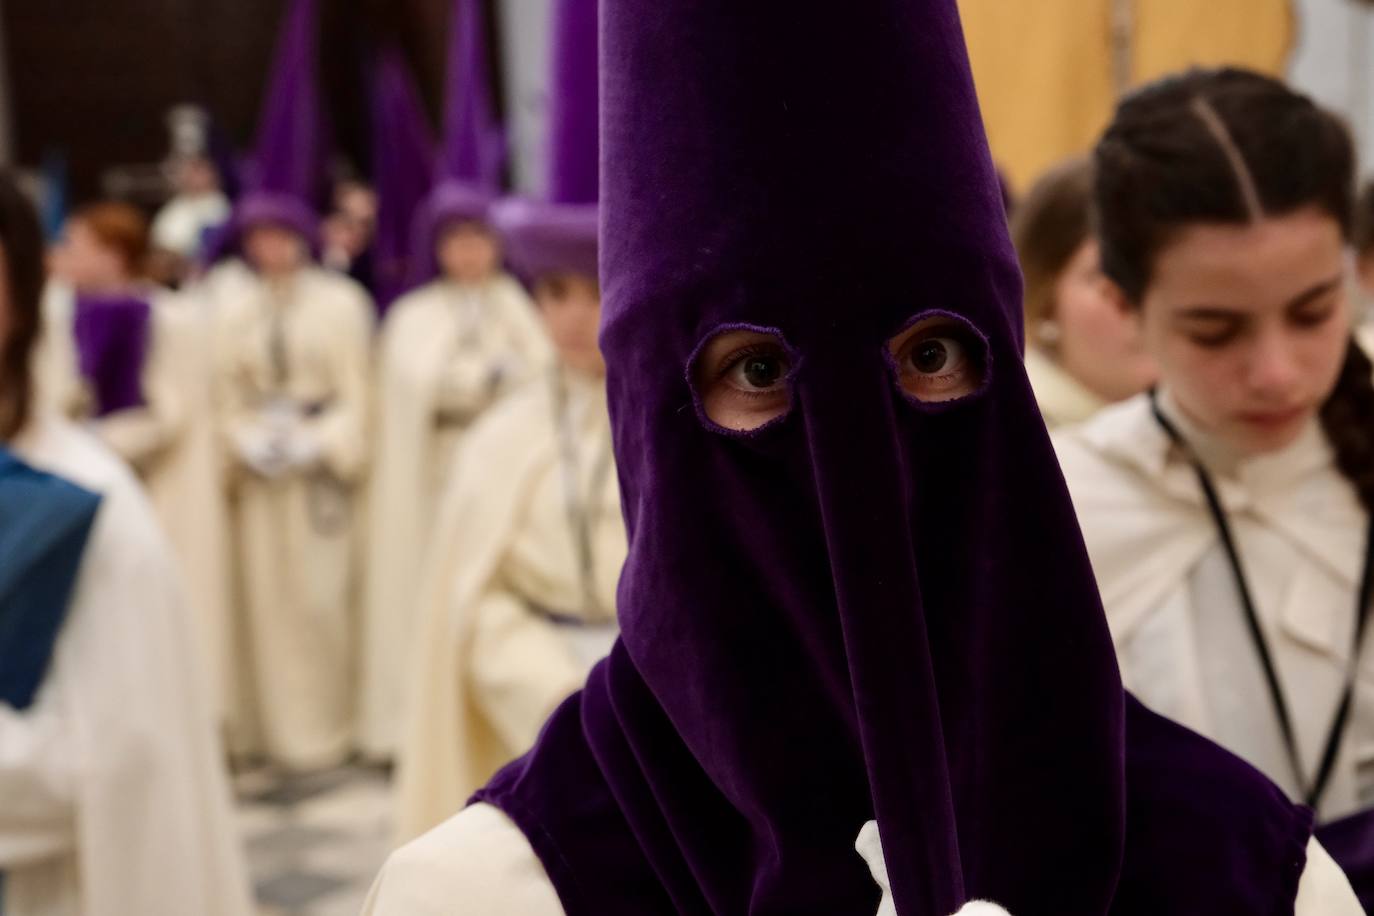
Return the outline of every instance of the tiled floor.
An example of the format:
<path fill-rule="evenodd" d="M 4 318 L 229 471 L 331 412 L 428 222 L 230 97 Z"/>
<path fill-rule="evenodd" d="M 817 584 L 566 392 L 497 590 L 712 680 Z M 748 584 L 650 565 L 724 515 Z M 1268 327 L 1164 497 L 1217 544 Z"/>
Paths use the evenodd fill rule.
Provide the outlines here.
<path fill-rule="evenodd" d="M 391 799 L 387 778 L 377 769 L 350 767 L 307 776 L 278 776 L 268 769 L 241 774 L 234 779 L 239 802 L 238 816 L 262 916 L 358 916 L 371 883 L 389 851 Z"/>

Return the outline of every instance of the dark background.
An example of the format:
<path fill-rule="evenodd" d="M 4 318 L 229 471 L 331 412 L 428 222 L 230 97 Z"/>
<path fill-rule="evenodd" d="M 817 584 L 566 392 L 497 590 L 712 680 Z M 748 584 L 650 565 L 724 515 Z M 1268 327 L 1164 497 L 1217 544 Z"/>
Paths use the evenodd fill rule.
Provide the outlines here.
<path fill-rule="evenodd" d="M 21 166 L 37 167 L 47 152 L 60 151 L 66 155 L 72 199 L 77 202 L 99 195 L 101 173 L 110 166 L 157 162 L 169 146 L 164 113 L 176 103 L 195 102 L 210 110 L 237 149 L 251 148 L 257 112 L 287 0 L 21 0 L 3 4 L 16 158 Z M 409 60 L 436 124 L 441 94 L 451 0 L 320 0 L 322 25 L 321 67 L 340 154 L 364 175 L 369 167 L 365 66 L 375 48 L 385 41 L 398 41 Z M 499 41 L 489 41 L 499 100 Z M 486 0 L 488 31 L 494 31 L 494 0 Z"/>

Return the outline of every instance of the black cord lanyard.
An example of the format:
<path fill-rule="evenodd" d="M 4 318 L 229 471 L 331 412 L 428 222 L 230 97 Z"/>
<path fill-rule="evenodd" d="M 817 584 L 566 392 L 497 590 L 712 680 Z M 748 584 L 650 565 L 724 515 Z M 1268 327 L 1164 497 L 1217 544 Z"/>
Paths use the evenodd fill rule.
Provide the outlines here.
<path fill-rule="evenodd" d="M 612 447 L 607 438 L 592 469 L 585 501 L 581 494 L 581 461 L 567 383 L 563 378 L 561 369 L 554 368 L 552 378 L 557 427 L 560 441 L 567 514 L 578 562 L 584 614 L 593 615 L 601 610 L 596 587 L 596 561 L 593 531 L 593 524 L 599 514 L 597 502 L 614 467 Z"/>
<path fill-rule="evenodd" d="M 1314 809 L 1318 808 L 1330 781 L 1351 714 L 1360 656 L 1374 588 L 1374 518 L 1367 536 L 1365 562 L 1359 591 L 1354 636 L 1341 698 L 1331 725 L 1317 773 L 1311 785 L 1306 786 L 1292 718 L 1271 651 L 1263 632 L 1237 546 L 1227 517 L 1212 479 L 1203 464 L 1174 425 L 1160 410 L 1156 396 L 1151 392 L 1151 404 L 1154 417 L 1170 438 L 1186 455 L 1197 477 L 1233 573 L 1250 636 L 1261 663 L 1291 767 L 1306 804 Z"/>

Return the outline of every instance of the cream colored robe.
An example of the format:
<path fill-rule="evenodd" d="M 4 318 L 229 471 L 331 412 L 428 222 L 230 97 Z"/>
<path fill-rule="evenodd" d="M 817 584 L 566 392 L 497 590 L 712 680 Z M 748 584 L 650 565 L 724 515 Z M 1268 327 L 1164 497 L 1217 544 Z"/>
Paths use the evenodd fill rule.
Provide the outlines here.
<path fill-rule="evenodd" d="M 1256 765 L 1297 800 L 1300 789 L 1288 761 L 1261 666 L 1247 630 L 1235 581 L 1194 472 L 1152 417 L 1146 395 L 1105 410 L 1086 425 L 1061 432 L 1055 440 L 1096 573 L 1126 685 L 1153 709 L 1211 738 Z M 1228 514 L 1263 627 L 1290 706 L 1308 784 L 1315 773 L 1340 696 L 1350 652 L 1357 592 L 1363 564 L 1368 519 L 1351 485 L 1334 469 L 1330 447 L 1315 421 L 1298 442 L 1280 452 L 1241 460 L 1231 456 L 1171 410 L 1184 435 L 1209 463 Z M 1339 818 L 1374 802 L 1374 653 L 1364 652 L 1350 724 L 1320 814 L 1323 819 Z"/>
<path fill-rule="evenodd" d="M 296 273 L 285 290 L 270 291 L 265 282 L 234 285 L 244 296 L 220 296 L 213 306 L 216 408 L 232 470 L 236 579 L 253 691 L 252 716 L 238 730 L 258 726 L 261 751 L 287 767 L 306 770 L 338 764 L 350 753 L 353 738 L 354 620 L 357 562 L 354 496 L 366 464 L 370 346 L 372 306 L 362 288 L 347 278 L 311 266 Z M 234 447 L 235 440 L 260 420 L 260 412 L 276 397 L 292 402 L 307 432 L 322 446 L 321 459 L 317 467 L 294 469 L 272 480 L 246 468 Z M 274 378 L 272 347 L 273 315 L 280 315 L 287 377 L 280 388 Z"/>
<path fill-rule="evenodd" d="M 566 373 L 581 465 L 578 483 L 586 503 L 596 506 L 591 533 L 594 556 L 594 608 L 587 609 L 569 519 L 551 377 L 538 378 L 488 413 L 462 442 L 423 575 L 399 760 L 397 828 L 402 839 L 413 838 L 453 814 L 500 766 L 529 747 L 555 706 L 581 686 L 591 665 L 614 641 L 614 589 L 627 549 L 613 466 L 592 487 L 599 455 L 609 455 L 609 427 L 603 383 Z M 592 624 L 584 629 L 555 623 L 540 610 Z"/>
<path fill-rule="evenodd" d="M 1049 167 L 1067 157 L 1087 150 L 1110 119 L 1119 90 L 1113 43 L 1114 6 L 1127 2 L 1134 20 L 1128 69 L 1133 86 L 1192 65 L 1236 64 L 1281 76 L 1294 38 L 1290 0 L 1037 0 L 1033 3 L 1010 3 L 1005 0 L 959 0 L 979 98 L 994 157 L 1016 189 L 1024 190 Z"/>
<path fill-rule="evenodd" d="M 103 496 L 52 664 L 34 706 L 22 713 L 0 704 L 0 871 L 6 872 L 5 916 L 247 916 L 251 911 L 247 881 L 211 711 L 201 690 L 191 616 L 170 550 L 137 483 L 119 461 L 86 433 L 45 411 L 12 443 L 20 458 Z"/>
<path fill-rule="evenodd" d="M 374 884 L 362 916 L 561 916 L 565 913 L 555 890 L 524 834 L 497 808 L 477 803 L 392 855 Z M 1346 877 L 1314 838 L 1309 844 L 1307 864 L 1300 885 L 1294 916 L 1360 916 L 1363 912 Z M 886 868 L 877 834 L 871 821 L 860 833 L 856 848 L 873 869 L 875 879 L 886 892 L 877 916 L 896 914 L 887 893 Z M 1006 911 L 989 903 L 969 903 L 959 916 L 995 916 Z"/>
<path fill-rule="evenodd" d="M 1028 345 L 1025 354 L 1025 367 L 1040 410 L 1047 426 L 1052 429 L 1081 422 L 1091 417 L 1104 406 L 1104 401 L 1067 372 L 1054 360 L 1034 346 Z"/>
<path fill-rule="evenodd" d="M 397 716 L 406 654 L 414 626 L 420 560 L 433 528 L 439 500 L 459 437 L 493 402 L 552 364 L 552 350 L 533 303 L 513 279 L 503 275 L 471 289 L 441 279 L 398 300 L 387 313 L 381 332 L 376 388 L 377 447 L 369 482 L 368 545 L 363 625 L 359 738 L 363 751 L 373 758 L 392 757 L 399 735 Z"/>
<path fill-rule="evenodd" d="M 229 592 L 227 511 L 222 484 L 223 467 L 211 410 L 209 326 L 203 310 L 190 298 L 162 291 L 152 294 L 150 348 L 142 379 L 146 405 L 91 420 L 86 419 L 91 400 L 80 376 L 73 335 L 74 298 L 70 288 L 50 283 L 44 299 L 44 329 L 35 369 L 41 402 L 75 420 L 88 422 L 92 430 L 139 474 L 176 555 L 195 613 L 195 626 L 201 647 L 201 662 L 211 702 L 222 721 L 228 719 L 234 688 Z"/>

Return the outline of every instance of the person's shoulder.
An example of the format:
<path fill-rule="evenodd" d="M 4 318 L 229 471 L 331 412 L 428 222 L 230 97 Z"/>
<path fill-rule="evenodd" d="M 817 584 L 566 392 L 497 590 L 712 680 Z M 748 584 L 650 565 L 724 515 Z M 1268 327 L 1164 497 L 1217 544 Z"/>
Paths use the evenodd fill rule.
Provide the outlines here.
<path fill-rule="evenodd" d="M 313 300 L 326 302 L 331 305 L 348 309 L 354 312 L 356 316 L 364 316 L 371 324 L 374 311 L 372 299 L 366 288 L 356 280 L 340 272 L 317 266 L 310 266 L 305 272 L 305 277 L 310 289 L 310 295 Z"/>
<path fill-rule="evenodd" d="M 379 874 L 364 912 L 366 916 L 432 916 L 454 913 L 455 901 L 463 901 L 463 911 L 491 916 L 558 916 L 564 912 L 548 877 L 525 836 L 503 813 L 488 804 L 475 804 L 392 854 Z"/>
<path fill-rule="evenodd" d="M 45 411 L 33 419 L 15 443 L 19 457 L 36 469 L 52 474 L 100 497 L 95 523 L 87 549 L 87 557 L 93 568 L 135 570 L 147 573 L 174 575 L 170 551 L 150 503 L 132 471 L 96 437 L 70 421 Z"/>
<path fill-rule="evenodd" d="M 1140 395 L 1104 409 L 1088 420 L 1054 430 L 1052 440 L 1058 460 L 1080 516 L 1098 506 L 1114 507 L 1130 493 L 1152 491 L 1154 483 L 1166 467 L 1169 445 L 1166 434 L 1154 422 L 1148 395 Z"/>
<path fill-rule="evenodd" d="M 93 434 L 53 412 L 44 411 L 35 415 L 18 438 L 16 444 L 19 455 L 34 468 L 68 480 L 77 485 L 104 495 L 117 495 L 122 501 L 125 496 L 140 493 L 140 487 L 132 472 L 118 457 Z"/>
<path fill-rule="evenodd" d="M 1128 695 L 1126 708 L 1127 846 L 1120 892 L 1128 899 L 1150 901 L 1150 912 L 1275 912 L 1276 903 L 1294 902 L 1306 867 L 1314 823 L 1312 811 L 1291 802 L 1277 785 L 1248 763 L 1213 742 L 1153 712 Z"/>

